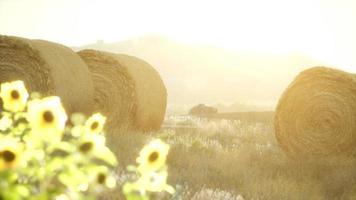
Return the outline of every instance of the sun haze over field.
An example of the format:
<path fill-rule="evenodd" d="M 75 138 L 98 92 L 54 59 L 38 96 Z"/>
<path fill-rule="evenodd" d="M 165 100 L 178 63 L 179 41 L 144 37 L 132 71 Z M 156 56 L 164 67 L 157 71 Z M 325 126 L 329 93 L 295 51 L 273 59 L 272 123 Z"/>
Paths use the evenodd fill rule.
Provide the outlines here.
<path fill-rule="evenodd" d="M 356 199 L 356 0 L 0 0 L 0 200 L 14 200 L 17 194 L 32 199 L 91 199 L 76 193 L 99 195 L 98 199 L 130 199 L 239 200 L 259 199 L 268 200 L 303 199 Z M 112 171 L 103 166 L 93 167 L 97 165 L 112 165 Z M 102 186 L 111 187 L 111 191 L 104 191 Z"/>
<path fill-rule="evenodd" d="M 204 60 L 211 65 L 215 65 L 215 69 L 201 62 L 193 61 L 185 63 L 191 72 L 194 65 L 202 65 L 213 74 L 220 69 L 217 63 L 221 63 L 220 72 L 221 76 L 226 77 L 226 84 L 221 86 L 228 90 L 231 84 L 248 86 L 241 83 L 242 79 L 255 79 L 262 80 L 266 79 L 256 91 L 246 88 L 253 96 L 247 98 L 243 91 L 236 99 L 224 98 L 223 89 L 218 93 L 207 92 L 204 97 L 198 100 L 236 102 L 238 98 L 245 101 L 260 100 L 275 102 L 285 87 L 300 70 L 314 65 L 323 64 L 351 72 L 356 72 L 356 2 L 352 0 L 302 0 L 296 1 L 274 0 L 267 1 L 259 0 L 244 1 L 222 0 L 149 0 L 89 0 L 0 0 L 0 34 L 43 39 L 65 44 L 72 47 L 77 46 L 82 46 L 100 41 L 107 43 L 126 41 L 133 41 L 133 46 L 140 47 L 139 51 L 144 51 L 142 45 L 138 44 L 141 38 L 148 35 L 159 35 L 198 49 L 190 48 L 193 53 L 204 51 L 214 52 L 206 49 L 213 48 L 234 52 L 252 59 L 232 61 L 233 53 L 229 56 L 221 55 L 214 61 Z M 172 70 L 170 74 L 165 72 L 168 63 L 162 58 L 158 61 L 145 53 L 134 51 L 126 53 L 136 54 L 154 65 L 159 70 L 171 93 L 170 97 L 175 99 L 174 90 L 181 90 L 172 86 L 174 77 L 166 77 L 177 72 Z M 182 82 L 190 88 L 193 94 L 194 89 L 202 91 L 201 87 L 217 77 L 205 80 L 207 76 L 202 73 L 202 78 L 195 76 L 190 81 L 185 74 L 180 77 L 188 79 Z M 253 95 L 258 91 L 266 91 L 267 79 L 282 79 L 278 76 L 270 76 L 270 74 L 279 74 L 283 77 L 283 72 L 289 73 L 285 81 L 267 87 L 279 88 L 267 95 Z M 164 52 L 177 50 L 177 46 L 172 45 L 161 50 Z M 297 56 L 307 57 L 313 62 L 305 62 Z M 211 58 L 215 56 L 209 56 L 199 52 L 199 57 Z M 259 56 L 251 56 L 250 53 L 268 57 L 267 61 Z M 176 59 L 185 62 L 184 57 L 177 55 Z M 220 99 L 212 99 L 207 97 L 220 95 Z M 232 73 L 243 76 L 232 77 Z M 151 48 L 155 49 L 155 44 L 151 43 Z M 239 68 L 239 74 L 234 68 Z M 248 73 L 240 70 L 252 71 Z M 238 83 L 233 79 L 239 79 Z"/>

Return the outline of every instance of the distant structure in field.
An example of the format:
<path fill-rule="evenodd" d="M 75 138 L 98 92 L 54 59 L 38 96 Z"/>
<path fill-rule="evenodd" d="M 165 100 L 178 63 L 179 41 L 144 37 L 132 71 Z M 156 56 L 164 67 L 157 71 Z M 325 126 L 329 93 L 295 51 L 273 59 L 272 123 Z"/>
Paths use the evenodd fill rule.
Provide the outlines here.
<path fill-rule="evenodd" d="M 211 114 L 215 114 L 219 111 L 216 108 L 207 106 L 204 104 L 200 104 L 196 106 L 194 106 L 194 107 L 190 109 L 189 114 L 190 115 L 202 115 Z"/>

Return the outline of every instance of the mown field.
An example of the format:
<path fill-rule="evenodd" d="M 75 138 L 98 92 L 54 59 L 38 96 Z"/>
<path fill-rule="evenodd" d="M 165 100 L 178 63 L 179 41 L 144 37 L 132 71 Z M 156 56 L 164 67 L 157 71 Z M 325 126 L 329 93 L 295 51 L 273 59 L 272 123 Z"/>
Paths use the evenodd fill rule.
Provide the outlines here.
<path fill-rule="evenodd" d="M 335 165 L 293 160 L 286 157 L 279 147 L 274 137 L 273 120 L 273 113 L 251 113 L 245 119 L 246 113 L 227 117 L 219 116 L 198 118 L 183 116 L 168 116 L 161 131 L 154 133 L 127 132 L 123 134 L 109 135 L 108 144 L 117 155 L 120 163 L 117 172 L 120 184 L 129 179 L 124 166 L 133 164 L 141 147 L 152 138 L 160 138 L 171 145 L 170 153 L 168 158 L 169 172 L 169 184 L 176 186 L 178 193 L 173 197 L 164 194 L 152 197 L 152 199 L 176 199 L 211 200 L 274 199 L 356 199 L 356 170 L 353 163 L 339 163 Z M 123 199 L 119 189 L 103 195 L 101 199 Z"/>

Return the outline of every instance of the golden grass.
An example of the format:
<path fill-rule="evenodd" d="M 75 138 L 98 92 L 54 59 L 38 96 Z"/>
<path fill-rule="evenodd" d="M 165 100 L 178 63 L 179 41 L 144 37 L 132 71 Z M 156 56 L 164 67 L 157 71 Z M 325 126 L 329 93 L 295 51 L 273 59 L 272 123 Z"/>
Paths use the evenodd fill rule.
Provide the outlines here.
<path fill-rule="evenodd" d="M 147 135 L 138 132 L 112 136 L 116 139 L 110 145 L 117 154 L 120 162 L 120 166 L 125 166 L 134 162 L 133 158 L 137 155 L 141 146 L 152 137 L 159 137 L 171 145 L 171 150 L 168 157 L 169 175 L 168 183 L 180 185 L 182 199 L 198 199 L 203 196 L 206 200 L 215 199 L 237 199 L 240 195 L 245 199 L 352 199 L 356 197 L 356 190 L 353 186 L 356 182 L 356 169 L 352 163 L 333 165 L 314 162 L 300 162 L 289 159 L 279 147 L 275 139 L 273 128 L 273 124 L 249 123 L 229 121 L 230 123 L 218 121 L 207 121 L 203 122 L 199 119 L 192 119 L 191 124 L 214 123 L 216 128 L 205 129 L 201 125 L 194 129 L 161 130 L 160 132 Z M 126 173 L 120 168 L 118 171 L 121 182 L 125 180 Z M 118 199 L 120 191 L 118 190 L 106 199 Z M 165 195 L 153 197 L 153 199 L 170 199 Z M 231 126 L 222 130 L 222 126 Z"/>

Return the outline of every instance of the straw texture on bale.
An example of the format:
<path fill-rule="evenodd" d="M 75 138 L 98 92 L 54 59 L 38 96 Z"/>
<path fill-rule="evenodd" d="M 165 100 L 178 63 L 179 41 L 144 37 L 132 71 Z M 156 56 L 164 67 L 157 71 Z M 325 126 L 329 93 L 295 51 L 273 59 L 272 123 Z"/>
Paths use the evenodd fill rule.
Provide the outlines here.
<path fill-rule="evenodd" d="M 98 109 L 108 116 L 108 129 L 115 129 L 125 127 L 146 131 L 157 130 L 159 129 L 163 121 L 166 109 L 167 94 L 166 89 L 158 73 L 154 68 L 144 61 L 135 57 L 121 54 L 114 54 L 106 52 L 90 50 L 83 50 L 78 53 L 87 64 L 91 72 L 95 90 L 95 102 Z"/>
<path fill-rule="evenodd" d="M 323 67 L 314 67 L 299 74 L 286 90 L 282 96 L 277 107 L 275 119 L 275 132 L 277 140 L 283 150 L 290 156 L 294 158 L 305 159 L 320 159 L 343 158 L 354 158 L 356 150 L 356 75 L 334 69 Z"/>
<path fill-rule="evenodd" d="M 0 82 L 19 80 L 23 80 L 30 92 L 38 92 L 45 96 L 52 95 L 56 95 L 60 97 L 67 113 L 80 112 L 87 114 L 90 113 L 93 106 L 93 99 L 94 91 L 90 73 L 86 65 L 77 54 L 67 47 L 54 43 L 41 40 L 32 40 L 16 37 L 0 35 Z"/>

